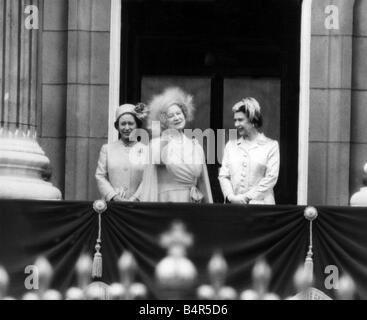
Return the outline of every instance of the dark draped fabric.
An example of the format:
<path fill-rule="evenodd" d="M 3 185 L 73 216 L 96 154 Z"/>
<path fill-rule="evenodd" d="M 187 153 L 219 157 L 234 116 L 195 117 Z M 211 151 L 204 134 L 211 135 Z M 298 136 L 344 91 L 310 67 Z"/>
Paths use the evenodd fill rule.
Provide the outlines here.
<path fill-rule="evenodd" d="M 308 249 L 309 223 L 304 217 L 304 206 L 258 206 L 214 205 L 131 203 L 108 203 L 108 209 L 102 216 L 103 282 L 110 283 L 118 281 L 117 260 L 125 249 L 131 251 L 137 260 L 139 267 L 138 280 L 146 284 L 150 294 L 149 298 L 162 298 L 154 277 L 155 267 L 167 252 L 159 246 L 159 236 L 170 227 L 173 221 L 179 220 L 185 223 L 189 232 L 194 236 L 194 245 L 188 249 L 188 256 L 197 267 L 199 275 L 198 284 L 209 283 L 207 272 L 207 265 L 214 251 L 221 250 L 227 261 L 229 268 L 227 284 L 240 291 L 251 287 L 251 272 L 257 258 L 263 256 L 273 269 L 270 290 L 277 293 L 283 298 L 297 293 L 293 285 L 293 276 L 296 270 L 304 261 Z M 38 256 L 45 255 L 54 267 L 55 274 L 52 286 L 63 292 L 75 283 L 74 266 L 80 254 L 86 252 L 93 256 L 98 229 L 98 216 L 93 210 L 93 202 L 12 201 L 3 199 L 0 203 L 0 264 L 6 268 L 11 277 L 10 294 L 18 297 L 24 293 L 25 267 L 33 264 Z M 333 207 L 317 207 L 319 215 L 313 226 L 315 287 L 334 298 L 335 291 L 325 288 L 325 266 L 336 265 L 341 276 L 345 271 L 352 276 L 357 285 L 357 298 L 367 299 L 367 208 Z"/>

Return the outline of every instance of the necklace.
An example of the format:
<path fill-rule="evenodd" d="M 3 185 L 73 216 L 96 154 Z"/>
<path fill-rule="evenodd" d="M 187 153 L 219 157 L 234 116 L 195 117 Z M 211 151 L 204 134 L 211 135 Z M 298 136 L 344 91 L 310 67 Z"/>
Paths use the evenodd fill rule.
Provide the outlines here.
<path fill-rule="evenodd" d="M 120 141 L 121 141 L 124 147 L 129 148 L 136 144 L 138 142 L 134 141 L 130 141 L 126 143 L 126 142 L 121 139 Z"/>

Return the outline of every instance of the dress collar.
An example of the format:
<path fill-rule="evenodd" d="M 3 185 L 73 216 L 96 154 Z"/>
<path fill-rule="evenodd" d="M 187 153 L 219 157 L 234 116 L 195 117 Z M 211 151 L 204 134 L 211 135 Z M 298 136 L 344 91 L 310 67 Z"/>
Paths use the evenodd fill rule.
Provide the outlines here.
<path fill-rule="evenodd" d="M 237 138 L 237 145 L 239 146 L 246 143 L 252 146 L 261 146 L 267 143 L 268 139 L 263 133 L 259 133 L 258 136 L 254 140 L 250 142 L 242 137 L 241 136 L 238 140 Z"/>
<path fill-rule="evenodd" d="M 122 140 L 121 138 L 119 141 L 120 145 L 126 148 L 131 148 L 137 144 L 139 142 L 135 141 L 133 143 L 129 144 L 125 144 Z"/>

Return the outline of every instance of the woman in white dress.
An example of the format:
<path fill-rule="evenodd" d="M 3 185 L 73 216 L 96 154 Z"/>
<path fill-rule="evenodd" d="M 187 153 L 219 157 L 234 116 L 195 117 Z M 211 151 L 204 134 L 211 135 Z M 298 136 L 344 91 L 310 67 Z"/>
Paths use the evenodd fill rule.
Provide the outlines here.
<path fill-rule="evenodd" d="M 135 129 L 142 128 L 147 115 L 146 105 L 140 104 L 136 106 L 131 104 L 125 104 L 116 109 L 115 122 L 115 127 L 119 133 L 119 140 L 113 143 L 103 145 L 100 152 L 98 163 L 95 175 L 99 191 L 102 197 L 107 201 L 125 201 L 134 200 L 133 195 L 136 191 L 141 183 L 148 149 L 147 145 L 132 139 L 132 134 Z"/>
<path fill-rule="evenodd" d="M 194 139 L 189 139 L 184 133 L 184 129 L 188 121 L 192 120 L 194 109 L 192 100 L 192 96 L 188 95 L 179 88 L 168 88 L 161 94 L 154 97 L 149 105 L 150 114 L 149 121 L 152 131 L 153 138 L 150 144 L 150 160 L 144 172 L 143 182 L 136 195 L 140 201 L 163 202 L 176 202 L 213 203 L 212 196 L 205 160 L 204 152 L 201 145 Z M 158 135 L 155 134 L 155 128 L 158 128 Z"/>
<path fill-rule="evenodd" d="M 234 124 L 238 134 L 238 139 L 229 141 L 225 148 L 221 168 L 219 174 L 219 179 L 222 191 L 226 200 L 232 203 L 243 204 L 275 204 L 274 194 L 273 189 L 278 179 L 280 158 L 278 142 L 266 137 L 260 130 L 262 123 L 261 109 L 259 103 L 253 98 L 245 98 L 234 105 L 232 109 L 234 116 Z"/>

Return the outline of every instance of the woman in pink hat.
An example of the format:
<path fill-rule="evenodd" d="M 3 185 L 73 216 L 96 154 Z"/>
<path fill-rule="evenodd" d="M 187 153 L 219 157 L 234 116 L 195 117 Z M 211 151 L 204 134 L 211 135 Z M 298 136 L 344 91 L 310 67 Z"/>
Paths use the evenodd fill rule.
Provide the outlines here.
<path fill-rule="evenodd" d="M 99 191 L 102 197 L 107 201 L 131 201 L 136 199 L 132 197 L 138 188 L 142 180 L 144 165 L 147 155 L 147 145 L 132 139 L 133 130 L 142 128 L 147 115 L 147 108 L 143 103 L 136 106 L 131 104 L 123 104 L 116 111 L 115 122 L 114 124 L 119 134 L 119 138 L 116 142 L 103 145 L 100 152 L 98 163 L 95 175 Z"/>

